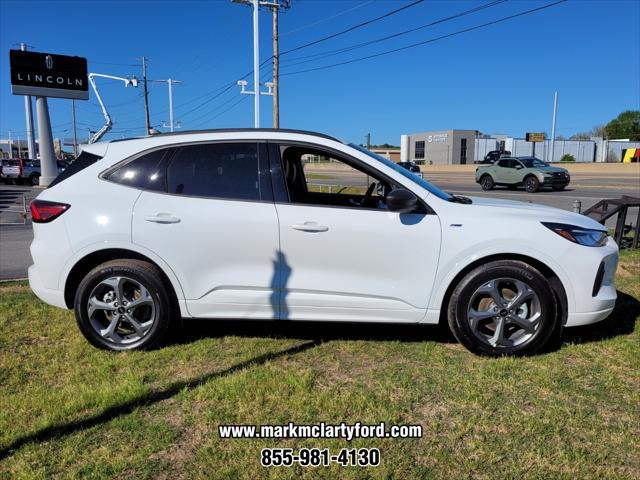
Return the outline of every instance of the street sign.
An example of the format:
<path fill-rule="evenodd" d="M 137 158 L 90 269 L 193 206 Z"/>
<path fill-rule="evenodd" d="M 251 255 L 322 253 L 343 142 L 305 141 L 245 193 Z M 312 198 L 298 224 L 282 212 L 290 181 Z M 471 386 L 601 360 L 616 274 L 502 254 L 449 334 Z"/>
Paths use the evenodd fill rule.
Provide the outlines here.
<path fill-rule="evenodd" d="M 15 50 L 10 50 L 10 62 L 12 94 L 87 100 L 89 95 L 86 58 L 29 51 Z"/>
<path fill-rule="evenodd" d="M 526 138 L 525 138 L 527 142 L 544 142 L 545 140 L 545 134 L 543 133 L 526 133 Z"/>

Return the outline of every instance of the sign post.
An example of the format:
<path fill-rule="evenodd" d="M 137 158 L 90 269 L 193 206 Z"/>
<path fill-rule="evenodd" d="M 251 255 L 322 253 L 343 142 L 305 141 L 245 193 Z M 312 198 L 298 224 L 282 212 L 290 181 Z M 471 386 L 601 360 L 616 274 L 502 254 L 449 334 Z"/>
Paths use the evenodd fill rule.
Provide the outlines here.
<path fill-rule="evenodd" d="M 525 140 L 528 142 L 532 142 L 532 156 L 536 157 L 535 156 L 535 151 L 536 143 L 539 142 L 544 142 L 545 140 L 545 134 L 543 133 L 526 133 Z"/>
<path fill-rule="evenodd" d="M 47 101 L 47 97 L 87 100 L 89 96 L 87 69 L 87 63 L 86 58 L 19 50 L 10 50 L 11 89 L 13 95 L 31 95 L 36 96 L 36 105 L 39 141 L 38 145 L 41 163 L 40 186 L 48 186 L 58 173 L 53 143 L 53 139 Z"/>

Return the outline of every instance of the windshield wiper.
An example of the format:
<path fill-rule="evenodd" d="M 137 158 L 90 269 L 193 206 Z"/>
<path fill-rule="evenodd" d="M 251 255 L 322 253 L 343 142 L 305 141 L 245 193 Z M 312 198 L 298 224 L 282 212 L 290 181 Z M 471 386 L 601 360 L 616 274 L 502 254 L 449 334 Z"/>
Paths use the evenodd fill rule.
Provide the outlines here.
<path fill-rule="evenodd" d="M 472 200 L 470 198 L 463 196 L 453 194 L 449 194 L 451 195 L 449 199 L 449 201 L 456 203 L 467 204 L 472 204 Z"/>

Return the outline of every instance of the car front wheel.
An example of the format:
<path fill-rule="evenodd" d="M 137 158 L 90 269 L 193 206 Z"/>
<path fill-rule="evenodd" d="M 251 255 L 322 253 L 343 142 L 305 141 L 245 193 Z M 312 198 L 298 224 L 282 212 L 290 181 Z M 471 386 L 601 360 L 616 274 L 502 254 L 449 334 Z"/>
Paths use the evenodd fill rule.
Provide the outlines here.
<path fill-rule="evenodd" d="M 538 191 L 540 187 L 540 184 L 538 180 L 535 176 L 530 176 L 525 179 L 525 190 L 530 193 L 534 193 Z"/>
<path fill-rule="evenodd" d="M 481 179 L 480 183 L 483 190 L 488 191 L 493 189 L 494 187 L 494 183 L 493 178 L 489 175 L 484 175 Z"/>
<path fill-rule="evenodd" d="M 519 261 L 504 260 L 491 262 L 475 269 L 465 276 L 455 289 L 450 299 L 448 310 L 448 322 L 453 333 L 460 343 L 476 354 L 492 356 L 534 354 L 558 339 L 561 333 L 561 328 L 555 296 L 546 278 L 538 271 L 529 265 Z"/>
<path fill-rule="evenodd" d="M 153 348 L 162 344 L 166 337 L 173 319 L 177 314 L 177 308 L 174 304 L 173 297 L 158 268 L 147 262 L 129 259 L 123 259 L 106 262 L 92 269 L 81 282 L 75 295 L 75 308 L 76 320 L 81 332 L 90 343 L 97 347 L 116 351 Z"/>

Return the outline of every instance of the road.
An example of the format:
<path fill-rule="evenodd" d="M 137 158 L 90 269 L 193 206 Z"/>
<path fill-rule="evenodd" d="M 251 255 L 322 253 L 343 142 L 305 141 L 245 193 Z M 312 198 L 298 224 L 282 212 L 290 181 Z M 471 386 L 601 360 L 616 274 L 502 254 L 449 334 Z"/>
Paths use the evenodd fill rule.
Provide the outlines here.
<path fill-rule="evenodd" d="M 570 187 L 560 192 L 545 190 L 531 195 L 522 189 L 513 191 L 502 188 L 497 188 L 489 192 L 483 192 L 474 180 L 473 172 L 469 171 L 424 173 L 424 178 L 446 191 L 467 196 L 489 197 L 538 203 L 571 211 L 575 199 L 582 201 L 582 210 L 591 206 L 602 198 L 616 198 L 622 195 L 640 196 L 640 179 L 636 174 L 628 175 L 617 173 L 573 173 Z M 29 248 L 33 235 L 31 225 L 28 219 L 25 225 L 7 225 L 6 222 L 21 222 L 22 218 L 11 210 L 21 206 L 22 195 L 26 195 L 28 199 L 35 197 L 39 190 L 28 186 L 0 185 L 0 280 L 25 278 L 27 274 L 27 267 L 32 263 Z M 362 175 L 354 175 L 344 171 L 324 169 L 317 171 L 319 178 L 310 181 L 319 184 L 335 184 L 361 186 L 367 183 Z M 629 221 L 635 221 L 636 212 L 632 211 L 628 217 Z M 611 219 L 606 226 L 613 226 L 615 220 Z"/>
<path fill-rule="evenodd" d="M 622 195 L 640 196 L 640 179 L 634 175 L 614 174 L 573 173 L 570 185 L 565 190 L 558 192 L 547 189 L 531 194 L 520 188 L 516 190 L 510 190 L 503 187 L 496 187 L 493 191 L 484 192 L 475 181 L 473 172 L 438 172 L 432 173 L 424 172 L 424 179 L 434 184 L 447 192 L 468 196 L 488 197 L 536 203 L 567 210 L 572 210 L 574 200 L 581 200 L 583 210 L 591 206 L 601 199 L 606 198 L 616 198 Z M 311 180 L 312 183 L 328 185 L 333 184 L 363 186 L 366 182 L 364 175 L 355 175 L 345 171 L 323 169 L 316 172 L 322 176 L 334 178 L 322 178 Z"/>

